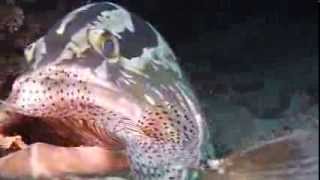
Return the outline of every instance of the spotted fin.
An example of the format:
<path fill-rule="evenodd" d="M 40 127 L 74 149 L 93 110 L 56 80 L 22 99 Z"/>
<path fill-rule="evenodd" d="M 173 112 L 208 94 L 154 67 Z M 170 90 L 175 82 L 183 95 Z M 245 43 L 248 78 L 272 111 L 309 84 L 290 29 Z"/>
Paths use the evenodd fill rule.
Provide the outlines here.
<path fill-rule="evenodd" d="M 208 173 L 204 179 L 207 180 L 212 179 L 235 180 L 315 180 L 319 179 L 319 151 L 319 138 L 318 133 L 312 133 L 299 130 L 294 132 L 290 135 L 272 140 L 263 144 L 242 152 L 234 154 L 227 158 L 221 161 L 211 161 L 211 166 L 216 166 L 216 170 Z"/>

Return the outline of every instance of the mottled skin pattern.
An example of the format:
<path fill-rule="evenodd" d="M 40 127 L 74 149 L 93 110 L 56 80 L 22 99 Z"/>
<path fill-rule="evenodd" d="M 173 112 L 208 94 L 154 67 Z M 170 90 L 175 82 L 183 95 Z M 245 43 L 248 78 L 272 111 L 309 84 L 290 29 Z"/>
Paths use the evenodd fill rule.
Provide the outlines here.
<path fill-rule="evenodd" d="M 170 179 L 180 180 L 186 178 L 186 168 L 198 167 L 201 155 L 200 148 L 203 143 L 204 135 L 204 121 L 200 112 L 198 102 L 183 75 L 178 65 L 174 54 L 159 33 L 148 23 L 115 4 L 107 3 L 97 3 L 84 6 L 70 13 L 53 27 L 47 34 L 28 47 L 25 52 L 26 57 L 30 64 L 30 70 L 20 77 L 15 82 L 7 103 L 15 107 L 16 111 L 27 116 L 40 117 L 44 120 L 56 126 L 62 136 L 70 136 L 70 131 L 73 136 L 82 140 L 84 145 L 97 145 L 112 149 L 126 149 L 131 162 L 131 167 L 134 177 L 141 180 Z"/>

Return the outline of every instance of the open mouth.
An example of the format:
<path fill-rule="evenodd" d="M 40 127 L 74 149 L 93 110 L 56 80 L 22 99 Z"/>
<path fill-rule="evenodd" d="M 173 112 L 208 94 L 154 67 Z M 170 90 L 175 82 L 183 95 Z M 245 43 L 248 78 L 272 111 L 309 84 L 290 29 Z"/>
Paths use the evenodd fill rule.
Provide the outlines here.
<path fill-rule="evenodd" d="M 18 76 L 17 74 L 9 76 L 5 76 L 1 82 L 0 80 L 0 88 L 1 86 L 0 93 L 0 136 L 14 136 L 18 135 L 22 137 L 24 143 L 29 144 L 36 142 L 49 142 L 53 144 L 62 145 L 62 141 L 57 140 L 61 138 L 54 138 L 58 136 L 56 135 L 52 129 L 51 131 L 49 126 L 41 121 L 38 121 L 37 119 L 20 115 L 16 116 L 18 118 L 8 119 L 2 116 L 6 116 L 6 108 L 10 111 L 17 111 L 17 108 L 12 105 L 7 103 L 4 99 L 8 97 L 13 84 L 15 80 Z M 74 144 L 70 141 L 69 146 Z M 0 150 L 0 156 L 1 154 L 1 148 Z"/>
<path fill-rule="evenodd" d="M 34 177 L 32 178 L 43 177 L 50 178 L 68 175 L 72 179 L 73 177 L 92 176 L 104 176 L 108 174 L 115 175 L 126 175 L 128 171 L 128 160 L 125 151 L 119 151 L 109 150 L 103 147 L 95 146 L 85 146 L 89 143 L 83 139 L 78 137 L 72 130 L 62 136 L 60 132 L 64 127 L 58 129 L 51 124 L 38 118 L 27 117 L 22 115 L 8 122 L 0 122 L 0 179 L 4 172 L 8 177 L 15 178 Z M 13 140 L 8 148 L 3 150 L 3 140 L 6 141 L 6 139 Z M 39 174 L 34 174 L 35 171 Z M 95 141 L 91 139 L 93 143 Z"/>
<path fill-rule="evenodd" d="M 92 76 L 91 72 L 81 73 L 71 68 L 54 66 L 54 67 L 22 76 L 13 83 L 10 94 L 6 101 L 0 100 L 0 106 L 13 113 L 15 118 L 9 118 L 8 122 L 4 122 L 4 125 L 0 124 L 0 135 L 9 136 L 20 135 L 26 144 L 31 144 L 39 142 L 60 146 L 68 147 L 87 146 L 99 146 L 110 149 L 123 149 L 123 146 L 111 131 L 118 121 L 111 122 L 111 116 L 114 120 L 113 114 L 124 115 L 131 117 L 136 116 L 139 108 L 124 97 L 118 91 L 101 87 Z M 114 109 L 120 112 L 115 113 Z M 82 75 L 80 79 L 79 73 Z"/>
<path fill-rule="evenodd" d="M 38 172 L 38 175 L 48 177 L 64 176 L 65 173 L 78 176 L 79 175 L 101 175 L 128 172 L 128 158 L 123 144 L 111 134 L 105 131 L 109 129 L 97 125 L 93 119 L 95 113 L 100 112 L 109 108 L 103 107 L 96 109 L 95 103 L 81 103 L 81 98 L 73 100 L 76 105 L 85 105 L 80 108 L 81 112 L 62 117 L 57 115 L 52 118 L 47 116 L 37 115 L 33 116 L 33 113 L 26 113 L 26 109 L 10 97 L 11 95 L 15 94 L 11 83 L 6 87 L 10 87 L 8 91 L 5 95 L 0 97 L 0 180 L 4 172 L 12 178 L 37 177 L 33 172 Z M 69 112 L 75 110 L 61 102 L 56 105 L 61 105 L 59 113 L 63 110 Z M 110 98 L 105 93 L 100 96 L 105 97 L 110 103 Z M 46 99 L 45 105 L 50 105 Z M 45 110 L 51 109 L 46 106 Z M 15 90 L 22 90 L 20 87 Z M 24 97 L 31 97 L 27 95 Z M 53 87 L 59 87 L 58 85 Z"/>
<path fill-rule="evenodd" d="M 76 136 L 71 134 L 73 133 L 70 132 L 68 137 L 60 134 L 57 128 L 50 124 L 38 118 L 22 116 L 18 119 L 14 119 L 10 122 L 6 122 L 1 128 L 1 134 L 5 136 L 14 136 L 18 135 L 22 137 L 23 142 L 29 145 L 34 143 L 41 142 L 54 145 L 69 147 L 73 147 L 80 146 L 84 144 L 79 138 L 71 138 Z"/>
<path fill-rule="evenodd" d="M 15 142 L 5 148 L 1 147 L 1 137 L 19 137 L 20 141 L 25 145 L 31 145 L 35 143 L 44 143 L 64 147 L 96 146 L 111 150 L 123 150 L 124 146 L 121 141 L 109 133 L 106 133 L 106 129 L 99 127 L 88 117 L 80 117 L 58 118 L 34 117 L 23 114 L 22 110 L 15 106 L 0 99 L 0 156 L 22 149 L 24 147 L 19 147 L 20 145 Z"/>

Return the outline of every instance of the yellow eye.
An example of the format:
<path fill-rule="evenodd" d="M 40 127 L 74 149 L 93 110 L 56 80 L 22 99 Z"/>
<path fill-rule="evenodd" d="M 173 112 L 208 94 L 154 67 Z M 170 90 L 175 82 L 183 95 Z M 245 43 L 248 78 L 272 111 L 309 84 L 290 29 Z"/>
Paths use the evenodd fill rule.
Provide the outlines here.
<path fill-rule="evenodd" d="M 95 51 L 111 60 L 119 57 L 119 44 L 117 39 L 111 34 L 103 30 L 95 29 L 89 29 L 87 35 L 88 41 Z"/>

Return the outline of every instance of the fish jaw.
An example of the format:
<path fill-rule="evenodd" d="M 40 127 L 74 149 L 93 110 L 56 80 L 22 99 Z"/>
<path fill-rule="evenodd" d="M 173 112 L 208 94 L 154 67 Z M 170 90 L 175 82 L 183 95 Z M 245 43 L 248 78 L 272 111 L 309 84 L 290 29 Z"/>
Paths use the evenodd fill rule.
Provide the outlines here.
<path fill-rule="evenodd" d="M 103 110 L 104 115 L 100 124 L 101 128 L 107 132 L 118 138 L 125 144 L 131 164 L 132 171 L 137 179 L 173 179 L 180 180 L 185 179 L 186 169 L 192 167 L 196 167 L 199 162 L 200 156 L 199 136 L 201 129 L 197 123 L 193 120 L 192 115 L 187 113 L 178 105 L 174 106 L 158 105 L 146 105 L 136 100 L 127 93 L 116 88 L 109 84 L 101 85 L 96 83 L 96 77 L 83 69 L 67 67 L 51 66 L 22 76 L 14 83 L 12 92 L 7 101 L 22 111 L 24 115 L 36 117 L 46 117 L 54 119 L 65 119 L 64 121 L 70 123 L 72 129 L 81 128 L 79 125 L 75 126 L 70 121 L 88 117 L 79 115 L 79 111 L 87 111 L 85 106 L 93 106 L 98 107 Z"/>
<path fill-rule="evenodd" d="M 10 95 L 5 103 L 13 107 L 13 111 L 29 117 L 37 117 L 49 124 L 61 135 L 67 138 L 72 138 L 79 136 L 78 138 L 83 138 L 87 145 L 104 145 L 111 149 L 119 147 L 124 148 L 122 142 L 124 131 L 118 128 L 122 128 L 121 122 L 130 118 L 137 118 L 141 113 L 140 106 L 123 92 L 109 84 L 105 84 L 97 83 L 98 79 L 89 71 L 79 68 L 57 66 L 51 66 L 30 73 L 24 74 L 15 81 Z M 72 132 L 72 136 L 66 132 Z"/>

